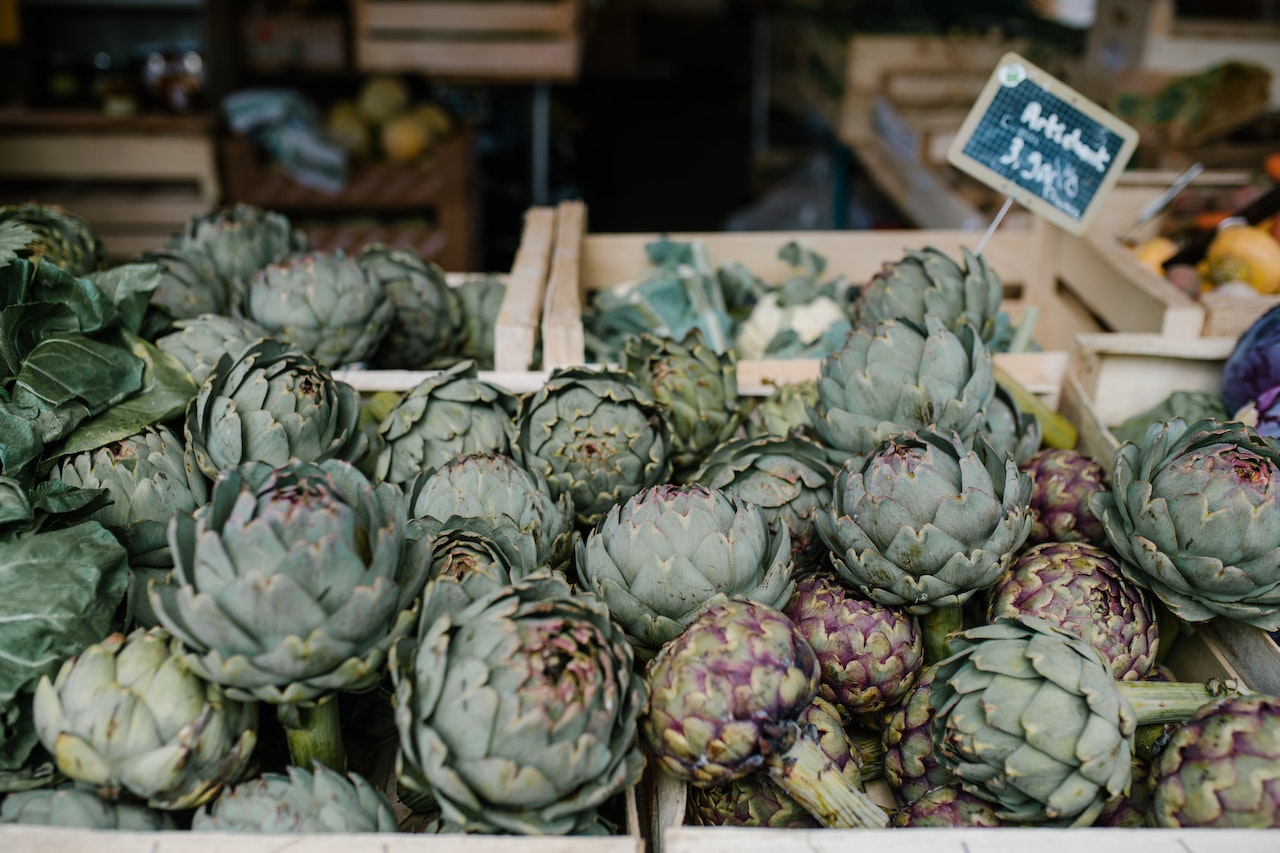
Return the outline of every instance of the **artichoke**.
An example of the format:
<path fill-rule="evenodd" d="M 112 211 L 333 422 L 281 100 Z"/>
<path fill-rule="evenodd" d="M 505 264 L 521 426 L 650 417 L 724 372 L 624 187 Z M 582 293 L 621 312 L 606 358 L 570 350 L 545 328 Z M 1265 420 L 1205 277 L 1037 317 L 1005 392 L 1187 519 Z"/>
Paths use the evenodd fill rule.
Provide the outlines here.
<path fill-rule="evenodd" d="M 293 229 L 287 217 L 280 213 L 261 210 L 245 203 L 214 210 L 188 220 L 182 233 L 170 239 L 170 247 L 182 250 L 201 250 L 209 257 L 226 286 L 234 309 L 240 306 L 245 286 L 259 269 L 307 250 L 308 242 L 304 234 Z"/>
<path fill-rule="evenodd" d="M 707 346 L 699 329 L 693 328 L 681 342 L 646 333 L 628 338 L 619 355 L 622 368 L 649 389 L 666 415 L 671 431 L 671 456 L 674 478 L 684 480 L 696 469 L 712 449 L 732 436 L 740 421 L 738 398 L 736 359 L 731 349 L 722 354 Z"/>
<path fill-rule="evenodd" d="M 226 283 L 220 276 L 211 259 L 202 251 L 194 249 L 164 248 L 139 254 L 130 263 L 155 265 L 159 272 L 158 284 L 151 298 L 152 303 L 159 305 L 175 318 L 187 319 L 206 314 L 227 315 L 231 310 L 230 295 Z"/>
<path fill-rule="evenodd" d="M 762 603 L 731 599 L 708 604 L 677 638 L 665 645 L 645 670 L 650 695 L 640 726 L 641 738 L 662 771 L 698 786 L 721 786 L 762 770 L 825 826 L 850 827 L 884 827 L 888 816 L 842 774 L 838 766 L 820 749 L 815 736 L 801 728 L 796 719 L 815 700 L 820 682 L 817 658 L 786 615 Z"/>
<path fill-rule="evenodd" d="M 812 437 L 813 431 L 809 411 L 818 402 L 818 384 L 816 378 L 796 383 L 779 385 L 769 395 L 762 397 L 740 398 L 740 404 L 744 410 L 744 432 L 749 437 L 800 435 L 804 437 Z"/>
<path fill-rule="evenodd" d="M 1189 425 L 1176 419 L 1151 426 L 1143 445 L 1123 444 L 1115 453 L 1111 490 L 1091 495 L 1090 507 L 1101 519 L 1110 543 L 1122 560 L 1121 567 L 1130 580 L 1149 589 L 1182 620 L 1199 623 L 1221 615 L 1274 632 L 1280 625 L 1280 440 L 1260 436 L 1250 426 L 1203 421 Z"/>
<path fill-rule="evenodd" d="M 478 453 L 457 457 L 430 474 L 420 475 L 411 485 L 409 492 L 410 517 L 437 523 L 442 528 L 457 526 L 458 521 L 467 520 L 494 528 L 514 529 L 519 535 L 518 549 L 524 556 L 521 561 L 563 572 L 568 568 L 574 547 L 573 508 L 568 493 L 553 499 L 547 479 L 538 472 L 527 469 L 508 456 L 490 453 Z"/>
<path fill-rule="evenodd" d="M 0 224 L 13 223 L 23 226 L 35 236 L 17 252 L 19 256 L 37 260 L 42 258 L 65 269 L 74 276 L 81 277 L 104 267 L 106 259 L 105 245 L 94 229 L 85 219 L 58 206 L 31 203 L 0 206 Z"/>
<path fill-rule="evenodd" d="M 173 584 L 152 588 L 151 599 L 160 622 L 187 645 L 187 663 L 203 677 L 224 686 L 234 699 L 257 699 L 275 704 L 289 733 L 336 726 L 335 692 L 369 690 L 381 680 L 389 646 L 410 632 L 417 618 L 417 600 L 430 566 L 430 537 L 410 535 L 403 492 L 391 484 L 372 485 L 354 466 L 336 459 L 316 464 L 294 461 L 275 469 L 264 463 L 249 463 L 224 475 L 213 486 L 210 502 L 189 515 L 176 515 L 169 529 L 175 560 Z M 292 744 L 294 763 L 306 766 L 306 745 L 299 733 Z M 322 758 L 329 767 L 341 764 L 337 741 Z"/>
<path fill-rule="evenodd" d="M 477 362 L 481 369 L 495 369 L 496 326 L 508 286 L 500 277 L 482 274 L 467 276 L 454 290 L 459 300 L 464 335 L 459 355 Z"/>
<path fill-rule="evenodd" d="M 243 314 L 266 328 L 272 335 L 295 345 L 329 368 L 362 361 L 373 353 L 390 326 L 395 310 L 382 281 L 366 271 L 353 259 L 340 252 L 332 253 L 318 252 L 293 257 L 267 265 L 255 273 L 246 286 L 242 307 Z"/>
<path fill-rule="evenodd" d="M 931 427 L 943 432 L 957 432 L 963 440 L 972 437 L 984 423 L 986 410 L 996 390 L 990 354 L 971 325 L 952 333 L 943 321 L 929 314 L 923 326 L 907 320 L 886 320 L 872 329 L 855 328 L 841 350 L 822 359 L 817 402 L 810 410 L 813 428 L 839 465 L 850 456 L 871 453 L 878 445 L 897 433 Z"/>
<path fill-rule="evenodd" d="M 998 827 L 1001 822 L 991 804 L 957 787 L 941 786 L 927 791 L 918 798 L 906 804 L 892 815 L 891 822 L 892 827 L 936 827 L 943 828 Z"/>
<path fill-rule="evenodd" d="M 739 597 L 782 608 L 794 591 L 789 535 L 785 526 L 771 526 L 760 508 L 733 494 L 699 485 L 664 484 L 646 489 L 610 510 L 577 546 L 576 565 L 582 585 L 594 591 L 610 609 L 611 617 L 621 625 L 639 654 L 647 658 L 682 631 L 706 603 Z"/>
<path fill-rule="evenodd" d="M 1000 819 L 1019 823 L 1092 824 L 1108 800 L 1122 794 L 1129 788 L 1134 731 L 1139 724 L 1182 720 L 1213 696 L 1208 688 L 1202 685 L 1114 681 L 1110 667 L 1086 641 L 1046 621 L 1020 615 L 964 631 L 951 638 L 952 657 L 940 662 L 931 693 L 934 741 L 940 757 L 966 791 L 996 804 Z"/>
<path fill-rule="evenodd" d="M 932 724 L 934 712 L 930 702 L 931 689 L 937 673 L 937 664 L 922 667 L 908 695 L 889 714 L 882 732 L 885 751 L 883 764 L 885 781 L 903 804 L 909 804 L 919 799 L 932 789 L 956 784 L 955 777 L 942 761 L 934 745 Z"/>
<path fill-rule="evenodd" d="M 460 355 L 464 338 L 462 307 L 458 293 L 447 284 L 444 272 L 437 264 L 424 260 L 412 251 L 374 244 L 365 247 L 356 260 L 368 277 L 383 287 L 393 308 L 388 328 L 369 359 L 371 365 L 379 369 L 425 369 Z"/>
<path fill-rule="evenodd" d="M 901 259 L 887 264 L 861 288 L 855 308 L 858 326 L 873 328 L 886 320 L 902 318 L 923 325 L 926 315 L 933 315 L 958 334 L 965 325 L 973 327 L 985 342 L 990 342 L 996 334 L 996 320 L 1003 297 L 1003 286 L 997 273 L 989 267 L 982 255 L 976 255 L 967 247 L 961 247 L 963 267 L 937 248 L 927 247 L 920 250 L 909 249 Z"/>
<path fill-rule="evenodd" d="M 341 833 L 396 832 L 399 826 L 387 798 L 358 774 L 343 775 L 318 764 L 311 771 L 291 765 L 286 774 L 268 773 L 238 785 L 196 813 L 192 821 L 192 830 L 261 833 L 302 833 L 335 832 Z"/>
<path fill-rule="evenodd" d="M 219 687 L 203 679 L 184 662 L 182 645 L 160 629 L 113 635 L 64 662 L 55 681 L 43 676 L 36 689 L 33 706 L 35 723 L 43 744 L 54 757 L 59 770 L 74 780 L 95 785 L 102 795 L 114 800 L 128 793 L 164 810 L 193 808 L 217 796 L 225 785 L 236 782 L 248 767 L 256 741 L 257 703 L 231 700 Z"/>
<path fill-rule="evenodd" d="M 244 350 L 238 357 L 222 356 L 187 409 L 184 430 L 185 441 L 199 469 L 211 479 L 248 461 L 260 461 L 279 466 L 294 458 L 308 463 L 336 459 L 356 462 L 364 455 L 369 439 L 358 428 L 360 405 L 358 393 L 348 384 L 335 380 L 328 369 L 298 348 L 273 339 L 264 339 Z"/>
<path fill-rule="evenodd" d="M 1033 521 L 1027 544 L 1034 545 L 1049 542 L 1084 542 L 1095 545 L 1105 545 L 1106 537 L 1101 522 L 1089 507 L 1090 496 L 1107 488 L 1108 478 L 1105 469 L 1095 460 L 1073 449 L 1045 448 L 1020 464 L 1021 468 L 1032 476 L 1031 506 Z"/>
<path fill-rule="evenodd" d="M 374 463 L 374 478 L 403 485 L 422 474 L 431 472 L 459 456 L 474 453 L 509 454 L 518 400 L 515 395 L 478 377 L 475 362 L 466 361 L 422 381 L 406 394 L 383 419 L 378 430 L 381 439 Z"/>
<path fill-rule="evenodd" d="M 985 411 L 985 420 L 980 430 L 989 443 L 999 451 L 1009 453 L 1021 467 L 1041 448 L 1044 439 L 1040 422 L 1034 414 L 1022 411 L 1012 393 L 998 381 L 994 393 Z"/>
<path fill-rule="evenodd" d="M 434 579 L 449 579 L 459 582 L 473 600 L 512 582 L 532 575 L 541 570 L 544 574 L 550 571 L 534 562 L 533 550 L 527 548 L 527 538 L 508 521 L 494 521 L 455 518 L 444 522 L 428 519 L 422 520 L 421 529 L 433 537 L 430 577 Z"/>
<path fill-rule="evenodd" d="M 1031 521 L 1027 504 L 1031 485 L 1029 476 L 1019 471 L 1011 456 L 998 454 L 978 435 L 969 446 L 957 435 L 925 430 L 888 439 L 868 457 L 855 457 L 838 473 L 832 507 L 815 517 L 819 533 L 831 549 L 833 565 L 840 579 L 873 601 L 924 616 L 926 660 L 932 662 L 945 656 L 945 634 L 959 616 L 959 608 L 976 592 L 992 585 L 1011 561 L 1027 535 Z"/>
<path fill-rule="evenodd" d="M 194 318 L 179 320 L 174 324 L 174 330 L 158 338 L 155 342 L 159 348 L 182 364 L 197 386 L 202 384 L 224 353 L 235 359 L 252 344 L 269 335 L 266 329 L 249 319 L 211 314 L 203 314 Z"/>
<path fill-rule="evenodd" d="M 167 539 L 168 522 L 175 513 L 191 511 L 208 500 L 208 483 L 201 474 L 187 467 L 184 444 L 174 433 L 161 423 L 146 428 L 133 436 L 97 449 L 64 457 L 50 472 L 50 479 L 78 487 L 107 490 L 113 502 L 91 516 L 116 534 L 126 548 L 135 577 L 130 594 L 135 604 L 134 618 L 146 627 L 156 623 L 146 600 L 146 581 L 152 578 L 162 581 L 173 563 Z"/>
<path fill-rule="evenodd" d="M 853 597 L 834 581 L 821 575 L 812 575 L 798 580 L 793 595 L 783 611 L 794 623 L 797 631 L 812 647 L 819 661 L 821 683 L 819 695 L 838 709 L 843 719 L 875 714 L 899 703 L 908 693 L 923 662 L 922 636 L 916 618 L 898 609 Z"/>
<path fill-rule="evenodd" d="M 176 830 L 177 826 L 170 813 L 135 804 L 103 800 L 92 789 L 71 785 L 65 785 L 56 789 L 50 788 L 13 793 L 0 802 L 0 824 L 21 824 L 108 831 L 119 830 L 137 832 Z"/>
<path fill-rule="evenodd" d="M 692 477 L 693 481 L 712 488 L 736 492 L 742 499 L 759 507 L 771 524 L 784 524 L 790 532 L 792 555 L 799 573 L 826 566 L 827 548 L 818 535 L 814 518 L 830 501 L 835 473 L 822 448 L 814 442 L 798 436 L 761 436 L 753 439 L 733 439 L 715 448 Z"/>
<path fill-rule="evenodd" d="M 1149 810 L 1152 826 L 1163 827 L 1280 828 L 1280 697 L 1263 695 L 1225 698 L 1202 706 L 1177 730 L 1156 757 L 1151 768 L 1153 786 Z"/>
<path fill-rule="evenodd" d="M 549 577 L 517 582 L 470 603 L 457 584 L 432 584 L 426 594 L 416 650 L 411 660 L 400 661 L 403 643 L 393 651 L 392 672 L 396 687 L 396 718 L 401 748 L 398 764 L 400 784 L 412 790 L 434 793 L 446 817 L 470 831 L 554 834 L 580 833 L 593 825 L 599 806 L 637 781 L 644 763 L 636 743 L 636 720 L 645 700 L 644 682 L 634 671 L 630 647 L 602 604 L 589 596 L 575 596 L 563 580 Z"/>
<path fill-rule="evenodd" d="M 996 582 L 989 593 L 988 621 L 1021 613 L 1045 619 L 1085 639 L 1106 660 L 1116 679 L 1132 681 L 1145 679 L 1154 666 L 1159 644 L 1159 628 L 1156 611 L 1145 590 L 1125 580 L 1117 560 L 1103 550 L 1081 543 L 1045 543 L 1023 552 Z"/>
<path fill-rule="evenodd" d="M 670 472 L 670 428 L 653 398 L 635 379 L 622 372 L 566 368 L 554 370 L 540 391 L 523 399 L 516 421 L 515 455 L 522 464 L 546 477 L 554 497 L 570 494 L 578 525 L 591 528 L 612 508 L 643 489 L 666 481 Z"/>

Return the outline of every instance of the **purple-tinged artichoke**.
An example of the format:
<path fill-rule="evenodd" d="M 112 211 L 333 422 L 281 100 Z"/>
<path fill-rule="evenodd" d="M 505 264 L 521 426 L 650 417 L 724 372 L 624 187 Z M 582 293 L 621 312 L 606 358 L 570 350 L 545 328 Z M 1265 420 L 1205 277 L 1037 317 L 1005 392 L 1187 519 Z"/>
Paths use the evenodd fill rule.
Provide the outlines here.
<path fill-rule="evenodd" d="M 446 819 L 460 823 L 466 831 L 569 835 L 591 828 L 601 805 L 639 780 L 644 761 L 636 740 L 637 718 L 646 701 L 643 679 L 635 671 L 631 647 L 602 604 L 591 595 L 574 595 L 563 579 L 544 577 L 517 582 L 471 602 L 459 585 L 432 583 L 424 596 L 423 615 L 411 661 L 401 657 L 409 643 L 394 649 L 391 670 L 396 687 L 395 714 L 401 749 L 397 765 L 400 784 L 414 791 L 434 794 Z"/>
<path fill-rule="evenodd" d="M 1002 821 L 1089 826 L 1109 801 L 1129 788 L 1134 734 L 1139 724 L 1185 720 L 1214 694 L 1204 685 L 1115 681 L 1107 663 L 1081 638 L 1043 620 L 1020 615 L 958 633 L 951 638 L 952 656 L 940 662 L 929 698 L 934 709 L 933 734 L 938 754 L 966 791 L 994 803 Z"/>
<path fill-rule="evenodd" d="M 888 816 L 844 777 L 839 769 L 797 721 L 818 694 L 819 670 L 816 656 L 784 614 L 763 604 L 734 599 L 707 606 L 682 633 L 664 647 L 645 669 L 650 698 L 640 723 L 640 737 L 662 771 L 695 785 L 723 785 L 761 770 L 827 827 L 884 827 Z"/>
<path fill-rule="evenodd" d="M 918 798 L 904 805 L 891 816 L 892 827 L 924 827 L 947 828 L 996 827 L 1003 825 L 992 805 L 988 802 L 965 791 L 957 786 L 940 786 L 927 791 Z"/>
<path fill-rule="evenodd" d="M 833 580 L 821 575 L 813 575 L 799 579 L 792 597 L 783 610 L 817 655 L 821 673 L 820 696 L 835 705 L 844 720 L 879 712 L 900 702 L 908 693 L 923 662 L 923 645 L 921 632 L 915 617 L 899 609 L 855 597 Z"/>
<path fill-rule="evenodd" d="M 1019 467 L 1033 478 L 1030 502 L 1033 521 L 1027 544 L 1034 545 L 1046 542 L 1085 542 L 1096 545 L 1104 544 L 1107 538 L 1101 522 L 1089 507 L 1090 495 L 1108 488 L 1108 478 L 1105 470 L 1099 462 L 1073 449 L 1047 448 L 1038 452 Z"/>
<path fill-rule="evenodd" d="M 818 534 L 814 518 L 830 501 L 835 471 L 821 446 L 797 435 L 785 436 L 765 436 L 754 438 L 732 439 L 715 448 L 692 477 L 693 481 L 713 488 L 734 491 L 744 500 L 761 508 L 769 522 L 786 524 L 791 536 L 791 550 L 798 574 L 826 566 L 828 559 L 827 547 Z"/>
<path fill-rule="evenodd" d="M 762 510 L 735 494 L 699 485 L 664 484 L 645 489 L 609 511 L 578 545 L 575 563 L 581 584 L 600 596 L 639 654 L 648 658 L 683 631 L 706 603 L 742 597 L 781 609 L 790 598 L 794 588 L 789 535 L 786 526 L 770 524 Z"/>
<path fill-rule="evenodd" d="M 883 729 L 885 781 L 904 805 L 913 802 L 933 788 L 958 783 L 953 774 L 942 762 L 935 748 L 932 729 L 933 709 L 930 703 L 930 693 L 937 671 L 937 665 L 928 665 L 921 670 L 911 690 L 903 701 L 891 712 Z"/>
<path fill-rule="evenodd" d="M 1018 614 L 1033 615 L 1053 623 L 1085 639 L 1109 665 L 1117 680 L 1135 681 L 1145 679 L 1153 667 L 1160 642 L 1156 610 L 1146 591 L 1125 579 L 1118 560 L 1104 550 L 1082 543 L 1046 543 L 1024 551 L 996 582 L 989 594 L 988 621 Z"/>
<path fill-rule="evenodd" d="M 1234 696 L 1204 705 L 1174 734 L 1152 762 L 1153 787 L 1149 814 L 1154 827 L 1280 828 L 1280 696 Z"/>
<path fill-rule="evenodd" d="M 1273 631 L 1280 627 L 1280 440 L 1263 437 L 1245 424 L 1202 421 L 1190 425 L 1178 419 L 1153 425 L 1142 446 L 1124 443 L 1115 453 L 1111 490 L 1092 495 L 1089 505 L 1100 518 L 1127 578 L 1151 591 L 1183 621 L 1200 622 L 1221 616 Z"/>

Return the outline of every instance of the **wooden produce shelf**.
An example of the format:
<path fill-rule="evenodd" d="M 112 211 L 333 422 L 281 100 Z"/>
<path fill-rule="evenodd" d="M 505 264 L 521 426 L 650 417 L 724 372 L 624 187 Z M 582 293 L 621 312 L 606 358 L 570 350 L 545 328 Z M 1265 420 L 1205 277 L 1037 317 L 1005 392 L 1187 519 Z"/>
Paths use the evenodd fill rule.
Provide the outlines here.
<path fill-rule="evenodd" d="M 0 203 L 33 201 L 61 206 L 82 216 L 100 233 L 111 261 L 124 261 L 141 251 L 159 248 L 192 217 L 206 212 L 219 202 L 220 189 L 211 114 L 182 116 L 150 115 L 111 117 L 88 111 L 40 111 L 0 109 Z"/>
<path fill-rule="evenodd" d="M 362 72 L 421 72 L 433 77 L 506 82 L 550 81 L 561 82 L 576 79 L 580 68 L 582 0 L 512 0 L 508 2 L 460 2 L 456 0 L 353 0 L 355 66 Z"/>

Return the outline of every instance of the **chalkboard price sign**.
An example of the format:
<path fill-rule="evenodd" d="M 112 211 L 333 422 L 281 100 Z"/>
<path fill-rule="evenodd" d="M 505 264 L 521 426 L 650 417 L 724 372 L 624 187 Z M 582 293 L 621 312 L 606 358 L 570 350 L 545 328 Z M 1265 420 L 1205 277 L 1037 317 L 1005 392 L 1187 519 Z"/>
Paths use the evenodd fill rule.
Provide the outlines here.
<path fill-rule="evenodd" d="M 1017 54 L 1004 54 L 948 150 L 948 159 L 953 165 L 1077 236 L 1084 232 L 1138 144 L 1136 130 Z"/>

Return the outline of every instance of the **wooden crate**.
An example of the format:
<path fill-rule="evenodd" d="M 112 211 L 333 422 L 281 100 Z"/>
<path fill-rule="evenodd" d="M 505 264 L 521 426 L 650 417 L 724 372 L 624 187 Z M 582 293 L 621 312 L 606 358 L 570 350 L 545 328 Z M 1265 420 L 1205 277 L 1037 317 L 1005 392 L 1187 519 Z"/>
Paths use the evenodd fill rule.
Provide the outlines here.
<path fill-rule="evenodd" d="M 110 261 L 122 262 L 145 250 L 160 248 L 190 217 L 201 214 L 217 204 L 220 192 L 212 118 L 206 115 L 184 116 L 155 115 L 113 118 L 92 112 L 0 110 L 0 203 L 35 201 L 59 205 L 85 218 L 101 235 Z"/>
<path fill-rule="evenodd" d="M 1005 283 L 1005 307 L 1016 323 L 1029 305 L 1040 311 L 1035 337 L 1045 352 L 1022 355 L 997 355 L 997 360 L 1033 391 L 1053 399 L 1075 334 L 1123 329 L 1189 336 L 1199 333 L 1203 311 L 1191 299 L 1167 287 L 1133 287 L 1123 273 L 1088 244 L 1048 224 L 1038 221 L 1033 228 L 997 230 L 983 254 Z M 542 321 L 544 365 L 551 367 L 585 363 L 585 348 L 581 317 L 582 303 L 590 292 L 609 287 L 624 288 L 650 270 L 643 247 L 660 234 L 589 234 L 586 230 L 586 208 L 577 202 L 565 202 L 559 208 L 557 238 Z M 796 239 L 827 258 L 829 275 L 844 274 L 856 283 L 868 280 L 886 262 L 902 257 L 905 249 L 934 246 L 958 258 L 961 246 L 973 246 L 977 236 L 967 231 L 924 230 L 920 231 L 842 231 L 669 234 L 675 240 L 700 239 L 707 245 L 713 264 L 723 259 L 738 261 L 766 281 L 782 281 L 790 271 L 775 255 L 786 241 Z M 817 375 L 817 360 L 772 360 L 740 362 L 739 371 L 746 387 L 764 394 L 768 382 L 786 382 Z"/>
<path fill-rule="evenodd" d="M 1143 171 L 1122 177 L 1108 198 L 1106 207 L 1082 239 L 1091 249 L 1091 254 L 1101 266 L 1107 267 L 1127 281 L 1129 287 L 1157 295 L 1163 292 L 1168 300 L 1176 299 L 1182 292 L 1160 274 L 1138 262 L 1131 247 L 1157 235 L 1162 227 L 1160 216 L 1137 229 L 1131 227 L 1138 213 L 1172 183 L 1179 173 L 1168 171 Z M 1237 337 L 1265 312 L 1280 303 L 1280 296 L 1247 296 L 1218 294 L 1209 292 L 1192 301 L 1203 317 L 1198 327 L 1191 330 L 1192 335 L 1211 337 Z M 1252 173 L 1243 171 L 1204 172 L 1184 193 L 1195 192 L 1198 187 L 1214 190 L 1244 186 L 1253 179 Z M 1112 331 L 1136 331 L 1131 328 L 1113 328 Z"/>
<path fill-rule="evenodd" d="M 474 131 L 466 126 L 438 143 L 424 160 L 408 163 L 374 162 L 354 164 L 341 191 L 329 193 L 301 185 L 280 168 L 265 161 L 261 152 L 248 138 L 233 134 L 219 141 L 226 203 L 248 203 L 298 218 L 315 242 L 323 247 L 351 249 L 376 236 L 383 242 L 400 243 L 454 271 L 472 270 L 478 254 L 476 235 L 479 193 L 474 156 Z"/>
<path fill-rule="evenodd" d="M 356 69 L 362 72 L 421 72 L 437 78 L 458 78 L 491 81 L 569 81 L 577 78 L 580 64 L 582 0 L 512 0 L 508 2 L 462 2 L 458 0 L 353 0 L 354 53 Z"/>

